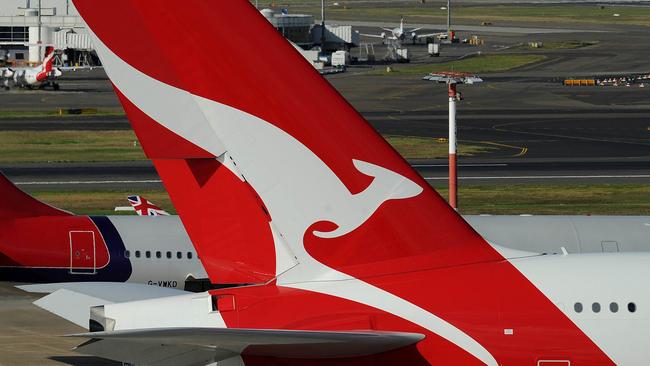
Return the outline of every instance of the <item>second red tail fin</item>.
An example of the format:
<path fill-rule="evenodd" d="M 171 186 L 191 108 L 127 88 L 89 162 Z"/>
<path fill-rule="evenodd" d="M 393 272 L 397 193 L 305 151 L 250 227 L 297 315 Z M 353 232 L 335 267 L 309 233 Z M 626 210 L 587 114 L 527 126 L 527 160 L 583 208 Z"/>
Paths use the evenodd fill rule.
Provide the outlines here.
<path fill-rule="evenodd" d="M 43 216 L 62 216 L 73 215 L 70 213 L 50 206 L 38 200 L 21 190 L 4 176 L 0 172 L 0 197 L 3 197 L 0 201 L 0 219 L 10 219 Z"/>

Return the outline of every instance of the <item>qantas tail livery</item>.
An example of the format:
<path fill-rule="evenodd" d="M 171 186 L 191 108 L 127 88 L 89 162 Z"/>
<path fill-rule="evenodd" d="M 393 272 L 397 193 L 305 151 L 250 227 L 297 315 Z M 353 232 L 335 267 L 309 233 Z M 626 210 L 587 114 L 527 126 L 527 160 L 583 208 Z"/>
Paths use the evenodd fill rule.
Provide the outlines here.
<path fill-rule="evenodd" d="M 43 61 L 41 65 L 41 71 L 37 74 L 36 78 L 38 82 L 44 81 L 48 78 L 53 69 L 54 57 L 54 47 L 48 46 L 46 49 Z"/>
<path fill-rule="evenodd" d="M 175 2 L 115 1 L 75 0 L 75 5 L 90 28 L 99 55 L 148 157 L 154 162 L 213 283 L 249 284 L 186 297 L 108 304 L 90 309 L 92 332 L 78 335 L 95 339 L 78 347 L 78 351 L 138 364 L 306 365 L 573 365 L 641 365 L 650 361 L 649 290 L 639 279 L 650 277 L 649 255 L 540 255 L 503 249 L 484 241 L 363 119 L 246 0 L 219 2 L 192 0 L 179 7 Z M 109 15 L 119 8 L 121 27 L 116 28 Z M 278 55 L 261 61 L 258 54 Z M 174 320 L 165 316 L 174 308 Z M 197 60 L 211 60 L 198 67 Z"/>

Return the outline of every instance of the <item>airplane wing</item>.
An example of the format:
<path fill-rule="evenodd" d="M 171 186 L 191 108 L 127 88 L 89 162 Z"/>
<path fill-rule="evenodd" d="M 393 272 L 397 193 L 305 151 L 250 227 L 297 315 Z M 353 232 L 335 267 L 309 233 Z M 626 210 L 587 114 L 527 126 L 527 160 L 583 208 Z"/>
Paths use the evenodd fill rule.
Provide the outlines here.
<path fill-rule="evenodd" d="M 262 357 L 272 357 L 306 359 L 354 358 L 374 355 L 415 344 L 424 338 L 423 334 L 411 333 L 363 331 L 328 331 L 282 330 L 226 328 L 156 328 L 103 332 L 94 332 L 68 335 L 72 337 L 92 338 L 74 349 L 78 352 L 134 364 L 145 364 L 155 366 L 178 365 L 202 365 L 232 359 L 238 359 L 240 355 Z"/>
<path fill-rule="evenodd" d="M 422 27 L 418 27 L 420 28 L 415 28 L 408 31 L 408 33 L 416 32 L 422 29 Z"/>
<path fill-rule="evenodd" d="M 446 32 L 440 32 L 436 33 L 422 34 L 416 35 L 416 38 L 421 39 L 419 38 L 435 37 L 439 37 L 439 36 L 447 34 Z"/>
<path fill-rule="evenodd" d="M 212 299 L 209 293 L 192 293 L 146 285 L 115 283 L 71 283 L 67 284 L 31 285 L 18 287 L 27 291 L 52 293 L 34 302 L 37 306 L 88 329 L 92 319 L 102 324 L 109 319 L 127 329 L 123 329 L 68 335 L 72 337 L 92 338 L 76 348 L 77 352 L 129 363 L 159 366 L 176 365 L 203 365 L 233 358 L 237 360 L 240 355 L 313 359 L 361 357 L 378 354 L 414 344 L 425 338 L 422 334 L 401 332 L 288 330 L 226 328 L 219 311 L 210 311 Z M 190 310 L 194 314 L 190 317 L 173 314 L 189 314 Z"/>
<path fill-rule="evenodd" d="M 55 68 L 63 72 L 77 71 L 80 70 L 86 70 L 103 69 L 103 66 L 56 66 Z"/>
<path fill-rule="evenodd" d="M 360 33 L 361 36 L 376 38 L 387 38 L 383 35 L 369 34 Z"/>

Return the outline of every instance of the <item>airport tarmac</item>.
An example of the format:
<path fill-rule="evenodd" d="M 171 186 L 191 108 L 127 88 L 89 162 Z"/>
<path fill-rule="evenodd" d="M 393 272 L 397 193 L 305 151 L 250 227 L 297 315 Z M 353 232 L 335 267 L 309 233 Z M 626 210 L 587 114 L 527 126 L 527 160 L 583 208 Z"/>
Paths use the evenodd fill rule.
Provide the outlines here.
<path fill-rule="evenodd" d="M 490 149 L 475 156 L 460 156 L 459 178 L 463 184 L 492 184 L 623 183 L 650 183 L 650 123 L 648 109 L 629 108 L 605 109 L 601 112 L 581 109 L 541 110 L 491 110 L 484 112 L 474 109 L 460 111 L 458 121 L 459 144 L 479 145 Z M 72 190 L 123 189 L 142 190 L 163 188 L 155 170 L 148 161 L 136 162 L 11 164 L 1 164 L 0 168 L 8 177 L 28 191 L 43 190 Z M 448 131 L 446 110 L 414 110 L 410 111 L 366 111 L 361 113 L 381 134 L 446 138 Z M 0 127 L 4 130 L 122 130 L 130 128 L 127 119 L 122 116 L 78 116 L 69 118 L 49 119 L 16 118 L 0 119 Z M 413 161 L 418 171 L 433 185 L 443 185 L 447 173 L 446 160 L 434 160 L 429 162 Z M 423 164 L 435 165 L 426 168 Z"/>
<path fill-rule="evenodd" d="M 504 159 L 497 162 L 487 159 L 464 158 L 459 160 L 458 176 L 463 185 L 520 184 L 650 184 L 650 159 L 643 158 L 615 159 L 566 159 L 559 162 L 552 159 Z M 7 177 L 23 189 L 29 192 L 41 191 L 130 189 L 134 192 L 151 189 L 162 189 L 163 185 L 156 171 L 148 160 L 139 162 L 87 163 L 34 164 L 15 166 L 5 166 L 0 168 Z M 411 161 L 412 166 L 433 186 L 446 186 L 448 170 L 447 160 L 442 159 Z"/>
<path fill-rule="evenodd" d="M 66 338 L 62 335 L 83 332 L 83 329 L 31 304 L 41 296 L 26 293 L 13 287 L 15 283 L 0 282 L 0 366 L 47 366 L 51 365 L 98 366 L 121 365 L 118 363 L 94 357 L 84 356 L 74 352 L 71 349 L 84 341 L 78 338 Z"/>

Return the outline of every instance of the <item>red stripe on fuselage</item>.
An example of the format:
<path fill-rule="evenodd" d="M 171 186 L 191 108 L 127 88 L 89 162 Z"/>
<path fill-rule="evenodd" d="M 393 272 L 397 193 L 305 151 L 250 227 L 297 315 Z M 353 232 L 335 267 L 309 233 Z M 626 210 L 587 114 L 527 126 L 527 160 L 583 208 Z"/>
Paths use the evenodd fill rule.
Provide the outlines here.
<path fill-rule="evenodd" d="M 413 347 L 384 354 L 380 356 L 337 360 L 343 365 L 393 365 L 401 363 L 412 366 L 436 364 L 461 365 L 481 365 L 479 361 L 461 348 L 421 327 L 391 314 L 372 307 L 340 298 L 313 292 L 272 285 L 214 291 L 213 294 L 226 294 L 235 296 L 236 310 L 221 313 L 228 327 L 270 329 L 319 330 L 339 331 L 354 330 L 400 331 L 424 334 L 426 338 Z M 270 364 L 293 365 L 305 364 L 303 360 L 277 360 Z M 306 364 L 323 365 L 331 364 L 331 360 L 309 360 Z M 247 363 L 267 360 L 244 356 Z"/>
<path fill-rule="evenodd" d="M 101 234 L 90 218 L 86 216 L 63 216 L 59 217 L 41 217 L 0 220 L 0 250 L 7 259 L 0 262 L 0 266 L 40 268 L 71 268 L 71 248 L 70 231 L 93 232 L 95 240 L 95 261 L 97 269 L 105 267 L 110 260 L 107 246 Z"/>
<path fill-rule="evenodd" d="M 476 261 L 473 265 L 458 263 L 459 258 L 481 258 L 471 254 L 479 249 L 467 243 L 475 238 L 461 235 L 463 231 L 449 223 L 448 231 L 440 232 L 426 223 L 426 218 L 436 216 L 435 208 L 422 204 L 417 214 L 413 215 L 418 200 L 427 198 L 419 196 L 409 200 L 395 200 L 384 203 L 374 215 L 361 227 L 345 236 L 331 239 L 323 239 L 307 233 L 305 237 L 306 250 L 317 260 L 335 269 L 373 285 L 421 307 L 454 325 L 483 345 L 503 365 L 533 364 L 538 356 L 570 357 L 574 365 L 609 365 L 613 362 L 543 294 L 507 260 Z M 398 249 L 419 238 L 429 238 L 426 242 L 430 251 L 404 249 L 401 256 L 392 256 L 396 251 L 383 251 L 379 243 L 388 243 Z M 407 218 L 411 224 L 401 232 L 394 231 L 396 237 L 386 237 L 380 228 L 393 224 L 394 216 Z M 514 329 L 514 336 L 504 336 L 504 329 Z M 493 251 L 486 244 L 480 250 Z"/>

